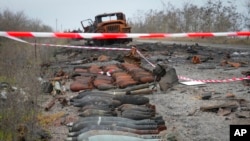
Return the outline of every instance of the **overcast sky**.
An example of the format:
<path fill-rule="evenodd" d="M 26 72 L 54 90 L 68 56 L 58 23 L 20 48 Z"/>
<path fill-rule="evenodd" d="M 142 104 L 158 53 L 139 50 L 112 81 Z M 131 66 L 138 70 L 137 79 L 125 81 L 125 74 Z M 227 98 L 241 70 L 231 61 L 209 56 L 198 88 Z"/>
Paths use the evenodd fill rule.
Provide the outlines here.
<path fill-rule="evenodd" d="M 23 11 L 30 18 L 37 19 L 41 20 L 44 24 L 51 26 L 55 30 L 57 26 L 57 30 L 74 29 L 81 28 L 80 21 L 89 18 L 94 19 L 95 15 L 104 13 L 120 11 L 125 13 L 128 18 L 132 18 L 139 10 L 146 11 L 153 9 L 153 10 L 157 9 L 161 10 L 163 7 L 162 2 L 166 3 L 170 2 L 172 4 L 176 7 L 181 7 L 186 1 L 191 2 L 197 5 L 202 5 L 206 0 L 0 0 L 0 10 L 8 9 L 14 12 L 19 11 Z M 243 0 L 237 0 L 237 2 L 241 1 L 240 6 Z"/>

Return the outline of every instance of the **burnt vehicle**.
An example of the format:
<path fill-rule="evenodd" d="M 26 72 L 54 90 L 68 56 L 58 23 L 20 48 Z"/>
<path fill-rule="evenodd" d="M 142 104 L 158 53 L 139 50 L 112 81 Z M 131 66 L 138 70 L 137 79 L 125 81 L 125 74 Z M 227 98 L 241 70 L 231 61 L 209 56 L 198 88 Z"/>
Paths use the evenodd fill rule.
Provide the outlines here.
<path fill-rule="evenodd" d="M 95 20 L 88 19 L 81 21 L 81 24 L 83 28 L 83 33 L 129 33 L 131 32 L 131 28 L 127 23 L 125 14 L 121 12 L 117 12 L 113 13 L 108 13 L 102 14 L 95 16 Z M 90 44 L 97 45 L 104 45 L 117 44 L 115 43 L 122 44 L 127 43 L 133 40 L 131 38 L 127 38 L 117 39 L 110 38 L 108 39 L 83 39 L 86 40 L 88 45 L 92 45 Z"/>

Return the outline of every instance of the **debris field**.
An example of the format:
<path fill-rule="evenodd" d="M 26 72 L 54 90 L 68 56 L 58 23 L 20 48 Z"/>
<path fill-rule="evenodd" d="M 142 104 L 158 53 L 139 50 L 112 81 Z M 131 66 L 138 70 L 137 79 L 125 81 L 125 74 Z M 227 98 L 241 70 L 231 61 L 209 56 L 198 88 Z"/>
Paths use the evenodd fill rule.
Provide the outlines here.
<path fill-rule="evenodd" d="M 57 50 L 55 57 L 55 61 L 43 64 L 41 66 L 43 82 L 42 86 L 44 94 L 40 97 L 44 107 L 44 115 L 55 118 L 45 124 L 52 136 L 51 141 L 62 140 L 72 141 L 83 140 L 162 140 L 171 141 L 184 140 L 219 140 L 217 141 L 229 140 L 229 125 L 234 124 L 250 124 L 250 81 L 248 80 L 250 73 L 250 47 L 224 47 L 204 46 L 197 44 L 167 44 L 159 42 L 151 43 L 133 42 L 133 45 L 113 45 L 110 47 L 132 48 L 131 51 L 114 51 L 88 50 L 61 48 Z M 138 50 L 145 57 L 142 58 L 134 49 Z M 192 79 L 201 81 L 189 81 Z"/>

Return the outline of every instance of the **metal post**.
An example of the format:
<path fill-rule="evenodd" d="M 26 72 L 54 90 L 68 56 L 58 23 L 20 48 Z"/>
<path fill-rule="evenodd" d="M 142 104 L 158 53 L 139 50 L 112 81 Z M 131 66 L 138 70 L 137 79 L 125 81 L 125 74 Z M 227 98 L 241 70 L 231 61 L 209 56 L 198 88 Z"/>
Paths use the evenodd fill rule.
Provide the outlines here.
<path fill-rule="evenodd" d="M 37 61 L 37 50 L 36 39 L 35 40 L 35 46 L 34 44 L 35 50 L 35 58 Z"/>

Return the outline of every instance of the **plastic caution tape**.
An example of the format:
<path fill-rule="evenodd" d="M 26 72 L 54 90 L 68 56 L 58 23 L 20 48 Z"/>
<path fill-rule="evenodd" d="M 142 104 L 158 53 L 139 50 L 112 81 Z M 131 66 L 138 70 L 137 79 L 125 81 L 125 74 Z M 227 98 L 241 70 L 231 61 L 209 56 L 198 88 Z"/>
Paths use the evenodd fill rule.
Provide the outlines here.
<path fill-rule="evenodd" d="M 9 36 L 18 37 L 43 37 L 62 38 L 74 38 L 93 39 L 107 39 L 136 38 L 167 38 L 186 37 L 209 37 L 234 36 L 250 36 L 250 31 L 230 32 L 204 32 L 184 33 L 73 33 L 53 32 L 37 32 L 9 31 L 0 31 L 0 36 L 5 37 Z"/>
<path fill-rule="evenodd" d="M 113 50 L 124 51 L 128 51 L 132 49 L 124 48 L 117 48 L 101 47 L 84 46 L 80 46 L 64 45 L 49 44 L 35 43 L 30 43 L 21 39 L 17 38 L 14 36 L 7 34 L 3 37 L 5 37 L 21 42 L 26 43 L 32 45 L 48 46 L 59 47 L 75 48 L 86 49 L 104 50 Z M 182 76 L 178 76 L 179 79 L 181 80 L 194 81 L 198 82 L 213 83 L 222 83 L 238 81 L 242 81 L 248 79 L 250 79 L 250 76 L 245 77 L 235 78 L 219 80 L 196 80 Z M 155 67 L 156 66 L 152 63 L 144 56 L 137 50 L 137 53 L 144 59 L 153 67 Z M 0 35 L 1 37 L 1 33 L 0 31 Z"/>
<path fill-rule="evenodd" d="M 102 47 L 86 46 L 81 46 L 65 45 L 52 44 L 44 43 L 31 43 L 26 41 L 19 38 L 14 37 L 9 35 L 6 36 L 6 37 L 16 41 L 32 45 L 46 46 L 49 47 L 47 46 L 52 47 L 56 47 L 71 48 L 85 49 L 100 50 L 110 50 L 125 51 L 129 51 L 132 49 L 127 48 L 123 48 L 107 47 Z"/>
<path fill-rule="evenodd" d="M 141 52 L 137 50 L 137 52 L 141 58 L 142 58 L 154 68 L 157 67 L 147 59 Z"/>
<path fill-rule="evenodd" d="M 32 45 L 46 46 L 55 47 L 59 47 L 72 48 L 85 49 L 100 50 L 109 50 L 124 51 L 129 51 L 132 49 L 126 48 L 120 48 L 106 47 L 102 47 L 86 46 L 81 46 L 65 45 L 50 44 L 38 43 L 29 43 Z"/>
<path fill-rule="evenodd" d="M 178 76 L 179 79 L 181 80 L 194 81 L 198 82 L 213 83 L 224 83 L 238 81 L 242 81 L 248 79 L 250 79 L 250 76 L 237 78 L 233 78 L 220 80 L 196 80 L 182 76 Z"/>

